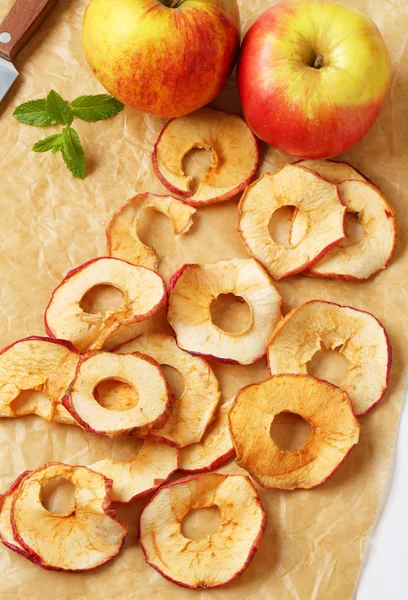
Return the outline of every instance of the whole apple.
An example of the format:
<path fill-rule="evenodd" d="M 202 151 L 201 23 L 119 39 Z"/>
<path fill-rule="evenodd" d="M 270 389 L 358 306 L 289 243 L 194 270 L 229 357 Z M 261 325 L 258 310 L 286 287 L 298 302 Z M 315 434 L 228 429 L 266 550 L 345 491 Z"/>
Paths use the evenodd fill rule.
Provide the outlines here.
<path fill-rule="evenodd" d="M 254 23 L 245 36 L 238 63 L 238 88 L 245 117 L 252 130 L 263 140 L 277 149 L 293 156 L 305 158 L 328 158 L 347 150 L 365 135 L 377 118 L 390 83 L 391 67 L 389 55 L 380 31 L 372 21 L 360 11 L 329 0 L 293 0 L 279 3 L 270 8 Z"/>
<path fill-rule="evenodd" d="M 189 113 L 209 103 L 222 89 L 235 64 L 240 42 L 240 21 L 237 0 L 90 0 L 84 16 L 82 40 L 85 56 L 96 77 L 109 93 L 128 106 L 164 117 L 175 117 Z"/>

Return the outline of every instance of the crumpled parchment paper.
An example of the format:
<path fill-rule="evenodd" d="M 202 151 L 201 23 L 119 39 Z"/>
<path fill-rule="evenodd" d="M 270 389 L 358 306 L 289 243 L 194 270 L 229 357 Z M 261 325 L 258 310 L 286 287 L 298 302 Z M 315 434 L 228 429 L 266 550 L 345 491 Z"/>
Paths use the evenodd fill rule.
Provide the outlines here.
<path fill-rule="evenodd" d="M 117 508 L 131 529 L 124 550 L 116 560 L 88 574 L 47 572 L 1 546 L 0 551 L 0 596 L 5 600 L 18 598 L 187 600 L 191 598 L 227 600 L 348 600 L 353 594 L 364 555 L 366 540 L 378 516 L 392 459 L 408 361 L 408 322 L 406 318 L 408 286 L 407 257 L 408 123 L 406 116 L 408 101 L 408 5 L 402 0 L 355 0 L 347 2 L 366 11 L 380 27 L 393 60 L 392 86 L 379 119 L 365 139 L 343 156 L 380 187 L 396 210 L 399 224 L 399 244 L 389 268 L 365 283 L 349 283 L 296 276 L 278 284 L 286 310 L 312 298 L 331 300 L 373 312 L 385 325 L 393 345 L 393 365 L 388 393 L 378 407 L 361 421 L 361 441 L 330 481 L 315 490 L 287 493 L 259 490 L 268 518 L 268 526 L 257 555 L 244 575 L 222 589 L 202 591 L 185 590 L 166 580 L 144 562 L 137 540 L 137 517 L 146 500 Z M 59 157 L 29 151 L 35 140 L 59 130 L 58 126 L 42 129 L 19 124 L 10 116 L 18 103 L 44 96 L 53 87 L 66 99 L 104 91 L 88 70 L 81 48 L 81 22 L 87 0 L 60 0 L 46 21 L 15 62 L 21 75 L 0 107 L 0 215 L 0 347 L 30 334 L 44 335 L 42 315 L 52 291 L 67 271 L 92 257 L 106 254 L 104 230 L 111 214 L 137 191 L 164 192 L 153 172 L 150 160 L 151 149 L 165 121 L 128 109 L 112 120 L 96 123 L 74 122 L 85 147 L 88 177 L 83 182 L 72 177 Z M 17 420 L 3 419 L 0 424 L 0 490 L 5 490 L 18 474 L 52 459 L 85 465 L 104 457 L 129 458 L 139 445 L 138 441 L 111 441 L 97 438 L 76 428 L 46 423 L 35 416 Z M 154 246 L 162 260 L 161 271 L 166 278 L 185 262 L 212 261 L 247 255 L 235 229 L 236 200 L 198 210 L 191 232 L 175 240 L 168 219 L 153 212 L 141 226 L 142 238 Z M 226 401 L 243 385 L 268 376 L 264 359 L 249 367 L 214 365 Z M 268 0 L 240 0 L 243 32 L 272 2 Z M 234 76 L 213 105 L 231 111 L 240 111 Z M 262 171 L 271 170 L 286 162 L 287 158 L 262 144 Z M 143 327 L 165 328 L 163 317 L 120 333 L 115 340 L 130 338 Z M 13 0 L 0 0 L 0 19 L 5 15 Z M 219 470 L 239 472 L 234 461 Z M 191 526 L 198 531 L 205 521 L 197 517 Z"/>

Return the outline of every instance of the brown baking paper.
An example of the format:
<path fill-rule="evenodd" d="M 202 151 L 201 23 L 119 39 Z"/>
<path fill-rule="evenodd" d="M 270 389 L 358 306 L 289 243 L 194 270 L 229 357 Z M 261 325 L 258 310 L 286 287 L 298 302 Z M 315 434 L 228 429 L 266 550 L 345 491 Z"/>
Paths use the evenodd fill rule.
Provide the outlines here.
<path fill-rule="evenodd" d="M 169 582 L 145 563 L 137 539 L 137 517 L 146 500 L 117 508 L 130 526 L 124 550 L 116 560 L 88 574 L 46 572 L 5 548 L 0 548 L 0 596 L 5 600 L 17 598 L 188 600 L 192 598 L 226 600 L 256 599 L 271 600 L 347 600 L 353 595 L 364 556 L 367 537 L 372 531 L 385 495 L 392 459 L 408 361 L 408 322 L 406 318 L 408 283 L 406 243 L 407 239 L 408 141 L 407 109 L 408 49 L 408 5 L 402 0 L 354 0 L 347 3 L 365 10 L 380 27 L 392 57 L 394 77 L 379 120 L 363 140 L 343 156 L 378 185 L 396 210 L 399 223 L 399 244 L 389 268 L 365 283 L 349 283 L 296 276 L 278 284 L 286 311 L 309 299 L 321 298 L 373 312 L 385 325 L 393 345 L 393 365 L 388 393 L 378 407 L 361 421 L 361 441 L 332 478 L 316 490 L 287 493 L 259 490 L 268 520 L 267 530 L 252 564 L 242 576 L 222 589 L 202 591 L 187 590 Z M 83 182 L 70 176 L 60 156 L 34 154 L 29 150 L 37 139 L 59 130 L 58 126 L 43 129 L 21 125 L 11 117 L 13 109 L 23 101 L 44 97 L 52 87 L 67 99 L 103 91 L 86 65 L 81 48 L 81 21 L 87 0 L 60 0 L 46 21 L 15 62 L 21 75 L 0 107 L 1 170 L 0 269 L 0 333 L 1 347 L 27 335 L 44 335 L 42 316 L 53 289 L 71 268 L 106 252 L 104 228 L 113 212 L 136 192 L 165 190 L 154 176 L 150 160 L 151 149 L 165 121 L 130 109 L 109 120 L 96 123 L 74 122 L 84 144 L 87 162 L 87 177 Z M 136 441 L 109 441 L 83 432 L 78 428 L 47 423 L 35 416 L 16 420 L 4 418 L 0 424 L 0 490 L 5 490 L 18 474 L 52 460 L 84 465 L 106 457 L 129 458 L 141 444 Z M 185 262 L 209 262 L 248 255 L 235 230 L 236 200 L 198 210 L 190 233 L 174 239 L 168 219 L 154 212 L 147 215 L 139 229 L 143 240 L 155 246 L 161 260 L 161 272 L 167 278 Z M 264 359 L 250 367 L 214 365 L 226 401 L 243 385 L 268 376 Z M 272 3 L 268 0 L 240 0 L 243 32 Z M 240 111 L 234 75 L 213 105 L 231 111 Z M 288 158 L 261 144 L 262 172 L 284 165 Z M 111 344 L 131 337 L 145 328 L 165 328 L 165 321 L 161 317 L 121 332 Z M 208 518 L 199 515 L 189 521 L 190 531 L 201 531 Z M 4 16 L 13 0 L 0 0 L 0 17 Z M 97 305 L 111 300 L 108 293 L 93 298 Z M 219 471 L 239 472 L 233 461 Z"/>

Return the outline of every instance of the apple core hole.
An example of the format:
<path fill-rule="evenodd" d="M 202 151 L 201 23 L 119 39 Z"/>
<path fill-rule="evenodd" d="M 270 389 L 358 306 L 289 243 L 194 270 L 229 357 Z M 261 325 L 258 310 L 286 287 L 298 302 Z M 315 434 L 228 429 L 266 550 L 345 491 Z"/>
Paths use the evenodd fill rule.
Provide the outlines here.
<path fill-rule="evenodd" d="M 126 382 L 112 378 L 101 381 L 98 383 L 93 392 L 94 397 L 103 408 L 114 411 L 127 411 L 135 407 L 139 400 L 139 395 L 135 387 Z"/>
<path fill-rule="evenodd" d="M 182 169 L 185 175 L 193 177 L 192 178 L 189 189 L 194 194 L 197 190 L 200 182 L 214 166 L 214 163 L 212 159 L 212 149 L 208 148 L 193 148 L 183 157 Z"/>
<path fill-rule="evenodd" d="M 11 411 L 17 416 L 21 416 L 34 413 L 34 409 L 43 416 L 50 415 L 52 410 L 50 398 L 42 392 L 29 389 L 31 390 L 22 390 L 14 399 L 11 403 L 10 406 Z"/>
<path fill-rule="evenodd" d="M 206 537 L 212 535 L 219 527 L 221 520 L 220 512 L 217 506 L 212 506 L 203 508 L 193 509 L 185 516 L 181 524 L 181 532 L 184 537 L 190 539 L 197 539 Z"/>
<path fill-rule="evenodd" d="M 85 313 L 92 314 L 98 314 L 105 315 L 110 312 L 120 310 L 124 304 L 124 296 L 123 292 L 114 286 L 101 284 L 93 287 L 85 293 L 80 302 L 80 307 Z"/>
<path fill-rule="evenodd" d="M 166 379 L 173 393 L 176 400 L 180 398 L 184 391 L 185 387 L 185 383 L 183 375 L 176 369 L 169 365 L 164 364 L 160 366 L 164 373 Z"/>
<path fill-rule="evenodd" d="M 345 357 L 339 352 L 339 349 L 327 349 L 323 347 L 321 350 L 317 351 L 307 365 L 307 370 L 308 374 L 318 378 L 323 379 L 337 386 L 340 386 L 347 376 L 349 368 L 349 364 Z"/>
<path fill-rule="evenodd" d="M 360 243 L 364 238 L 364 229 L 360 221 L 360 217 L 358 213 L 346 212 L 345 223 L 346 237 L 341 241 L 339 245 L 343 247 L 348 247 L 356 245 Z"/>
<path fill-rule="evenodd" d="M 282 451 L 295 452 L 300 450 L 307 444 L 312 432 L 312 428 L 309 422 L 299 415 L 291 412 L 284 411 L 274 416 L 270 430 L 270 434 L 274 442 Z"/>
<path fill-rule="evenodd" d="M 213 300 L 210 307 L 211 319 L 214 325 L 228 333 L 242 334 L 249 328 L 252 318 L 250 307 L 244 299 L 231 293 L 226 294 L 221 294 Z"/>
<path fill-rule="evenodd" d="M 272 239 L 277 245 L 285 247 L 294 247 L 300 243 L 307 234 L 308 226 L 308 217 L 305 212 L 291 205 L 287 205 L 278 209 L 273 213 L 269 223 L 269 233 Z"/>
<path fill-rule="evenodd" d="M 41 503 L 47 511 L 53 514 L 63 516 L 68 516 L 74 512 L 75 508 L 74 495 L 75 497 L 76 486 L 69 480 L 62 477 L 58 477 L 50 480 L 41 488 L 40 497 Z"/>

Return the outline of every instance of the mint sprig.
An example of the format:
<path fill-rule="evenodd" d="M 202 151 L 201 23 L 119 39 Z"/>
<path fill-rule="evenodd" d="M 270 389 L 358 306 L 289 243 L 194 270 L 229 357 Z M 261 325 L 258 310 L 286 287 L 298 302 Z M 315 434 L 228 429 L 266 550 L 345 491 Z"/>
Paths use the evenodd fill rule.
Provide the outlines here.
<path fill-rule="evenodd" d="M 86 122 L 93 122 L 106 119 L 114 116 L 124 109 L 124 105 L 113 97 L 107 94 L 80 96 L 70 103 L 64 100 L 55 90 L 51 90 L 47 96 L 47 98 L 29 101 L 20 105 L 14 110 L 13 115 L 19 122 L 29 125 L 38 126 L 46 126 L 58 123 L 64 126 L 62 132 L 48 136 L 36 142 L 32 148 L 34 152 L 40 153 L 50 151 L 54 154 L 60 151 L 65 164 L 76 178 L 85 179 L 85 158 L 83 148 L 78 133 L 71 126 L 75 116 Z"/>

